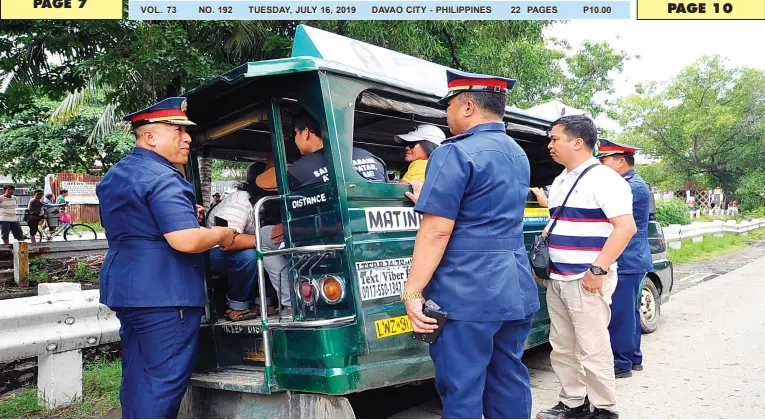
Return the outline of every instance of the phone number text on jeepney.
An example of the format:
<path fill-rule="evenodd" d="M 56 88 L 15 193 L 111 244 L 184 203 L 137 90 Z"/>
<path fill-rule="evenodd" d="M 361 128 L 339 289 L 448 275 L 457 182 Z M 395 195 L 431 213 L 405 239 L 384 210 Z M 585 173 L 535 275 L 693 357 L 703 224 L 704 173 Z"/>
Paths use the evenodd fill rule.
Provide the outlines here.
<path fill-rule="evenodd" d="M 395 259 L 371 261 L 366 261 L 357 263 L 357 270 L 362 301 L 394 296 L 399 296 L 403 290 L 407 280 L 411 264 L 411 258 L 402 258 L 400 259 Z"/>

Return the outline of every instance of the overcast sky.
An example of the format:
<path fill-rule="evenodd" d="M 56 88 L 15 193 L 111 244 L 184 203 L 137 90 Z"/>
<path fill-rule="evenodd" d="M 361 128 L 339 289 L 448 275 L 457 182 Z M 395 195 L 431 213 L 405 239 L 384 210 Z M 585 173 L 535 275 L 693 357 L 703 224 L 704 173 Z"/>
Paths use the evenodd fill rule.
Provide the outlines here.
<path fill-rule="evenodd" d="M 762 40 L 765 40 L 765 21 L 653 21 L 619 20 L 602 21 L 590 20 L 576 20 L 555 24 L 546 31 L 548 35 L 568 40 L 575 49 L 585 40 L 598 41 L 608 41 L 614 48 L 621 49 L 632 55 L 639 55 L 640 59 L 633 59 L 627 62 L 622 73 L 615 76 L 615 86 L 618 96 L 625 96 L 634 93 L 635 83 L 652 80 L 663 81 L 677 75 L 683 68 L 691 64 L 701 56 L 717 54 L 727 58 L 730 65 L 754 67 L 765 70 L 765 54 Z M 614 124 L 603 118 L 598 118 L 597 123 L 605 128 L 617 128 Z"/>

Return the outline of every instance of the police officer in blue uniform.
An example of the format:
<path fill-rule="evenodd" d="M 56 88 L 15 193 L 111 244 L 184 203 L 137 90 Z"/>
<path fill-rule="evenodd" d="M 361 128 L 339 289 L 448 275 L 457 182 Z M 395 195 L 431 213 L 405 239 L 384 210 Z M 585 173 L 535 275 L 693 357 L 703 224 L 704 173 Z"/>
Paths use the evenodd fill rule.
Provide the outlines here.
<path fill-rule="evenodd" d="M 430 156 L 424 184 L 414 209 L 424 215 L 415 244 L 412 266 L 402 297 L 415 332 L 433 332 L 435 320 L 422 314 L 425 299 L 432 300 L 448 313 L 448 319 L 429 351 L 435 366 L 435 383 L 442 401 L 444 418 L 530 418 L 531 394 L 528 370 L 521 361 L 525 341 L 530 333 L 533 315 L 540 308 L 537 285 L 533 279 L 523 239 L 523 216 L 530 179 L 530 166 L 525 152 L 506 132 L 502 120 L 509 90 L 515 81 L 511 79 L 447 70 L 449 93 L 440 103 L 447 104 L 447 123 L 454 136 L 441 144 Z"/>
<path fill-rule="evenodd" d="M 200 227 L 192 187 L 174 165 L 187 164 L 191 139 L 185 128 L 194 125 L 186 116 L 186 102 L 184 98 L 169 98 L 124 118 L 132 124 L 137 143 L 131 153 L 111 168 L 97 186 L 102 221 L 109 244 L 109 249 L 100 273 L 100 302 L 114 310 L 121 324 L 120 332 L 123 348 L 123 374 L 120 398 L 123 418 L 176 418 L 195 363 L 198 336 L 204 305 L 203 252 L 217 245 L 226 248 L 234 241 L 235 231 L 222 227 L 210 229 Z"/>
<path fill-rule="evenodd" d="M 652 197 L 648 185 L 634 169 L 634 154 L 637 149 L 632 146 L 620 144 L 601 138 L 597 156 L 601 163 L 617 171 L 630 185 L 633 198 L 633 214 L 638 232 L 633 236 L 617 262 L 618 282 L 612 298 L 609 330 L 614 359 L 616 378 L 632 377 L 632 370 L 638 371 L 642 370 L 642 354 L 640 349 L 641 335 L 641 326 L 637 299 L 643 280 L 647 273 L 653 271 L 653 266 L 648 239 L 649 209 Z"/>

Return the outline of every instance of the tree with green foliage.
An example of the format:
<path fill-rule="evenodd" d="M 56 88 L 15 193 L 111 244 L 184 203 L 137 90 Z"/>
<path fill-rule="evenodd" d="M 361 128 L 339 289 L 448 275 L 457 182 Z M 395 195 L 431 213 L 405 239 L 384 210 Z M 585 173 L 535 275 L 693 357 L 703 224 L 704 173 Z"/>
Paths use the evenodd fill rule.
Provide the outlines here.
<path fill-rule="evenodd" d="M 71 21 L 0 21 L 0 79 L 9 86 L 0 96 L 0 122 L 16 115 L 39 98 L 51 98 L 59 103 L 51 109 L 50 121 L 54 124 L 65 124 L 96 108 L 102 111 L 89 126 L 88 145 L 122 132 L 116 128 L 120 117 L 166 97 L 180 95 L 246 62 L 289 56 L 298 21 Z M 522 107 L 557 99 L 597 114 L 607 110 L 594 101 L 595 94 L 612 90 L 611 70 L 619 70 L 628 57 L 604 44 L 586 44 L 581 51 L 573 51 L 569 45 L 554 40 L 552 48 L 542 35 L 548 21 L 323 21 L 307 23 L 325 30 L 462 70 L 518 78 L 518 83 L 510 96 L 511 104 Z M 210 162 L 203 158 L 201 173 L 211 173 Z"/>
<path fill-rule="evenodd" d="M 124 114 L 166 97 L 179 95 L 245 62 L 289 56 L 298 21 L 290 21 L 1 21 L 0 32 L 7 34 L 0 39 L 0 78 L 12 78 L 7 91 L 0 95 L 0 114 L 14 112 L 16 107 L 40 96 L 64 99 L 55 116 L 67 118 L 76 114 L 77 109 L 96 95 L 101 95 L 104 103 L 115 105 L 108 111 L 115 115 Z M 609 92 L 612 84 L 609 72 L 620 69 L 627 56 L 610 48 L 607 44 L 587 44 L 576 53 L 566 43 L 556 42 L 553 48 L 549 48 L 542 32 L 550 21 L 324 21 L 309 23 L 323 29 L 458 69 L 518 78 L 519 82 L 511 98 L 514 105 L 523 107 L 553 99 L 559 99 L 597 114 L 604 110 L 592 99 L 597 92 Z"/>
<path fill-rule="evenodd" d="M 674 199 L 660 201 L 656 203 L 656 217 L 660 224 L 665 227 L 671 224 L 679 224 L 684 225 L 692 223 L 688 206 L 680 198 L 672 198 Z"/>
<path fill-rule="evenodd" d="M 664 190 L 675 191 L 683 190 L 686 186 L 687 177 L 684 176 L 680 177 L 669 167 L 663 161 L 649 164 L 644 164 L 636 165 L 635 169 L 642 178 L 650 185 Z"/>
<path fill-rule="evenodd" d="M 134 137 L 130 134 L 118 132 L 89 141 L 92 128 L 100 116 L 102 108 L 84 107 L 79 115 L 61 124 L 53 124 L 49 122 L 49 117 L 56 103 L 49 100 L 37 100 L 25 110 L 16 114 L 14 118 L 4 121 L 0 131 L 0 173 L 11 175 L 14 180 L 34 180 L 37 186 L 42 186 L 45 175 L 62 172 L 76 172 L 94 175 L 101 175 L 130 151 L 134 142 Z"/>
<path fill-rule="evenodd" d="M 765 72 L 756 69 L 727 67 L 719 56 L 702 58 L 665 84 L 653 83 L 638 87 L 638 93 L 622 101 L 619 111 L 619 120 L 625 131 L 619 140 L 638 145 L 648 154 L 662 159 L 663 178 L 671 179 L 672 185 L 691 183 L 708 188 L 721 187 L 728 191 L 735 190 L 744 175 L 758 168 L 765 168 Z"/>
<path fill-rule="evenodd" d="M 745 175 L 739 184 L 739 186 L 735 193 L 737 200 L 741 203 L 740 208 L 741 211 L 750 211 L 765 208 L 765 170 L 760 168 Z"/>

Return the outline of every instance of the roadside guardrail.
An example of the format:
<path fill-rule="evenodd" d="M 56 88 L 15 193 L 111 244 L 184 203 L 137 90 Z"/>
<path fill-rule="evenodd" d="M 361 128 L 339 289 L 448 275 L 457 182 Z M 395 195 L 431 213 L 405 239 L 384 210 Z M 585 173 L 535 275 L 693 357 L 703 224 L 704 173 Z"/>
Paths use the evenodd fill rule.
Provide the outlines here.
<path fill-rule="evenodd" d="M 33 357 L 38 357 L 38 400 L 41 405 L 51 408 L 70 405 L 73 400 L 82 396 L 82 349 L 118 341 L 120 324 L 115 314 L 107 306 L 99 304 L 99 290 L 80 291 L 81 287 L 78 283 L 47 283 L 38 285 L 38 296 L 4 300 L 0 306 L 0 364 Z"/>
<path fill-rule="evenodd" d="M 752 220 L 737 222 L 733 220 L 726 221 L 694 222 L 688 225 L 680 225 L 674 224 L 663 228 L 664 236 L 665 240 L 670 248 L 675 249 L 680 249 L 682 245 L 681 241 L 685 239 L 691 239 L 695 242 L 701 242 L 704 236 L 709 235 L 721 236 L 725 233 L 736 234 L 741 234 L 755 230 L 765 226 L 765 219 L 754 219 Z"/>
<path fill-rule="evenodd" d="M 10 245 L 0 245 L 0 261 L 12 261 L 14 269 L 14 279 L 17 284 L 22 287 L 28 287 L 29 265 L 29 259 L 38 258 L 65 258 L 105 254 L 108 250 L 108 243 L 106 239 L 98 239 L 94 240 L 71 241 L 57 242 L 45 242 L 33 244 L 26 242 L 17 242 Z"/>

